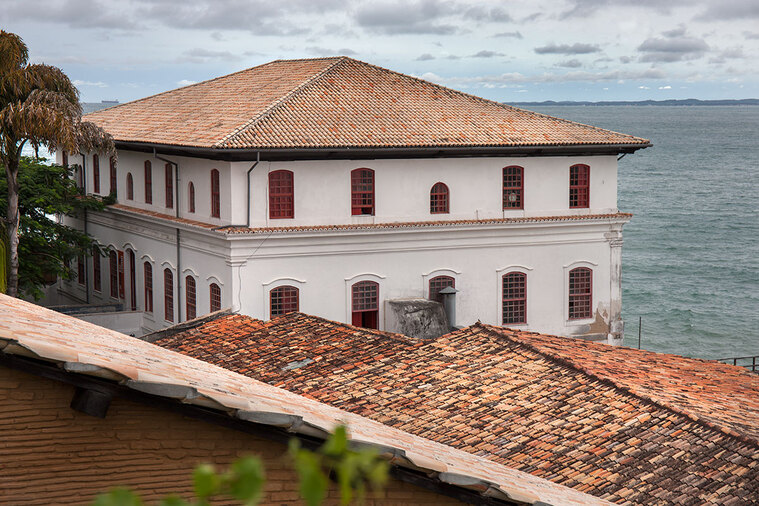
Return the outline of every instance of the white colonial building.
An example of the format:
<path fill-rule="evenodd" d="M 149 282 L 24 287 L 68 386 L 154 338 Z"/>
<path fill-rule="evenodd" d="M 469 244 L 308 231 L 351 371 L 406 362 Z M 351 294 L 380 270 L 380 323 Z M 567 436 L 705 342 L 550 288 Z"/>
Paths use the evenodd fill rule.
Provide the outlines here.
<path fill-rule="evenodd" d="M 369 327 L 396 331 L 386 314 L 387 301 L 408 298 L 440 298 L 439 289 L 455 286 L 456 324 L 487 323 L 615 342 L 621 335 L 621 229 L 631 216 L 617 210 L 617 156 L 649 146 L 646 140 L 509 107 L 348 58 L 342 57 L 275 62 L 87 115 L 86 119 L 106 128 L 115 138 L 119 156 L 109 161 L 103 154 L 68 155 L 67 163 L 82 165 L 87 192 L 105 196 L 114 191 L 118 202 L 101 213 L 90 213 L 80 225 L 112 251 L 109 257 L 81 261 L 79 279 L 61 283 L 60 291 L 79 302 L 118 303 L 142 314 L 142 331 L 154 330 L 228 306 L 262 320 L 294 310 Z"/>

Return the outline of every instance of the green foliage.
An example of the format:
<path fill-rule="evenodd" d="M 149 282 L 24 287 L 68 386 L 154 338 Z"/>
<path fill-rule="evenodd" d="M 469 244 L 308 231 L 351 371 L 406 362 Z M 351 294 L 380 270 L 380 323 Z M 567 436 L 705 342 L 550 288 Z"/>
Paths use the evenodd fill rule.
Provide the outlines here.
<path fill-rule="evenodd" d="M 19 231 L 19 290 L 36 298 L 41 297 L 43 287 L 57 277 L 70 279 L 74 272 L 68 266 L 76 261 L 77 256 L 91 256 L 94 243 L 92 239 L 81 232 L 57 222 L 56 216 L 79 217 L 84 209 L 93 210 L 102 210 L 105 204 L 96 198 L 83 196 L 71 175 L 71 169 L 55 165 L 49 165 L 29 157 L 21 157 L 18 172 L 20 224 Z M 4 171 L 0 175 L 0 219 L 5 218 L 7 206 L 7 181 Z"/>
<path fill-rule="evenodd" d="M 290 450 L 300 482 L 300 493 L 307 505 L 314 506 L 321 504 L 327 495 L 331 476 L 336 477 L 340 491 L 342 504 L 350 504 L 355 494 L 359 502 L 363 500 L 368 485 L 374 489 L 380 489 L 387 481 L 389 464 L 380 458 L 374 449 L 353 450 L 349 448 L 346 427 L 340 426 L 317 451 L 304 450 L 297 439 L 290 440 Z M 190 503 L 176 496 L 170 496 L 160 501 L 159 506 L 208 506 L 214 497 L 235 498 L 242 506 L 256 506 L 262 498 L 265 482 L 265 472 L 263 464 L 258 457 L 245 457 L 233 462 L 227 472 L 219 474 L 211 464 L 198 465 L 193 473 L 195 501 Z M 125 488 L 115 488 L 108 492 L 100 495 L 93 501 L 93 506 L 144 506 L 139 496 Z"/>

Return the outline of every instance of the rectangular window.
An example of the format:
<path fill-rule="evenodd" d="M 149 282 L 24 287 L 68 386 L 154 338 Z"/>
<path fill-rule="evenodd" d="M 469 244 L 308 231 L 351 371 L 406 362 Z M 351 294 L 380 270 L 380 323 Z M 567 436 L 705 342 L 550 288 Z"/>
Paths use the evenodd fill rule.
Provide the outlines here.
<path fill-rule="evenodd" d="M 298 311 L 299 303 L 298 297 L 299 293 L 298 288 L 291 286 L 281 286 L 270 291 L 270 316 L 273 317 L 289 313 Z"/>
<path fill-rule="evenodd" d="M 215 169 L 211 170 L 211 216 L 216 218 L 220 218 L 220 178 L 219 171 Z"/>
<path fill-rule="evenodd" d="M 85 260 L 83 256 L 79 256 L 77 259 L 77 280 L 80 285 L 85 285 Z"/>
<path fill-rule="evenodd" d="M 581 267 L 569 271 L 569 318 L 573 319 L 592 318 L 592 269 Z"/>
<path fill-rule="evenodd" d="M 575 165 L 570 168 L 569 208 L 589 208 L 589 166 L 585 165 Z"/>
<path fill-rule="evenodd" d="M 285 219 L 294 218 L 294 183 L 293 172 L 286 170 L 280 170 L 269 173 L 269 216 L 273 219 Z"/>
<path fill-rule="evenodd" d="M 518 272 L 512 272 L 503 276 L 502 281 L 502 324 L 522 324 L 526 323 L 526 274 Z"/>
<path fill-rule="evenodd" d="M 145 161 L 144 166 L 144 178 L 145 200 L 145 204 L 152 204 L 152 165 L 150 161 Z"/>
<path fill-rule="evenodd" d="M 117 254 L 114 250 L 109 253 L 109 269 L 110 291 L 110 296 L 113 298 L 118 298 L 119 281 L 118 270 L 118 265 Z"/>
<path fill-rule="evenodd" d="M 110 188 L 109 193 L 115 196 L 117 195 L 117 162 L 115 156 L 110 156 Z"/>
<path fill-rule="evenodd" d="M 221 289 L 217 284 L 213 283 L 210 286 L 210 311 L 213 312 L 221 310 Z"/>
<path fill-rule="evenodd" d="M 165 169 L 165 202 L 167 208 L 173 208 L 174 187 L 173 182 L 172 165 L 166 162 Z"/>
<path fill-rule="evenodd" d="M 374 215 L 375 211 L 374 170 L 363 168 L 365 169 L 356 169 L 351 172 L 351 199 L 352 215 Z"/>
<path fill-rule="evenodd" d="M 523 192 L 524 188 L 524 168 L 517 166 L 512 166 L 503 168 L 503 209 L 524 209 L 524 197 Z"/>
<path fill-rule="evenodd" d="M 144 262 L 144 283 L 145 311 L 149 313 L 153 313 L 153 284 L 152 265 L 148 262 Z"/>
<path fill-rule="evenodd" d="M 165 320 L 170 322 L 174 321 L 173 292 L 173 275 L 170 269 L 166 268 L 164 271 L 164 298 Z"/>
<path fill-rule="evenodd" d="M 188 275 L 185 282 L 186 292 L 186 316 L 187 320 L 195 319 L 196 315 L 196 283 L 194 277 Z"/>
<path fill-rule="evenodd" d="M 378 328 L 379 287 L 378 283 L 370 281 L 362 281 L 352 285 L 352 324 L 355 326 L 374 329 Z"/>
<path fill-rule="evenodd" d="M 118 259 L 118 298 L 123 300 L 125 297 L 125 274 L 124 255 L 124 251 L 117 251 Z"/>

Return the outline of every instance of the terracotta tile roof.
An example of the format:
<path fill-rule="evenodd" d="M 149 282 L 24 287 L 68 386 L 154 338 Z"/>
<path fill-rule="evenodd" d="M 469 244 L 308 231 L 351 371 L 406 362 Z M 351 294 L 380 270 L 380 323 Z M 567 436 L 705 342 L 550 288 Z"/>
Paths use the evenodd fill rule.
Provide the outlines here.
<path fill-rule="evenodd" d="M 469 226 L 516 223 L 560 222 L 567 221 L 611 220 L 629 220 L 634 215 L 621 212 L 615 213 L 570 215 L 485 219 L 420 221 L 414 222 L 395 222 L 356 224 L 332 225 L 315 225 L 271 227 L 255 227 L 251 228 L 236 226 L 219 226 L 138 208 L 122 204 L 112 204 L 109 208 L 130 213 L 134 213 L 164 220 L 216 231 L 225 234 L 258 234 L 300 232 L 375 229 L 415 228 L 453 226 Z"/>
<path fill-rule="evenodd" d="M 648 146 L 647 140 L 523 110 L 460 92 L 346 57 L 299 60 L 279 60 L 204 82 L 170 91 L 89 114 L 85 118 L 108 130 L 117 141 L 153 143 L 194 147 L 254 149 L 352 147 L 358 148 L 401 147 L 431 147 L 605 145 Z"/>
<path fill-rule="evenodd" d="M 138 391 L 169 398 L 213 410 L 219 410 L 241 420 L 272 425 L 315 437 L 331 432 L 338 424 L 348 425 L 350 439 L 379 446 L 384 456 L 394 465 L 418 470 L 445 483 L 479 491 L 482 495 L 499 499 L 512 499 L 531 504 L 538 502 L 571 505 L 607 503 L 596 498 L 513 469 L 482 457 L 413 435 L 368 419 L 269 385 L 226 369 L 154 345 L 23 301 L 0 294 L 0 357 L 27 357 L 55 363 L 64 370 L 116 381 Z M 245 330 L 254 330 L 257 324 L 251 323 Z M 293 421 L 288 427 L 285 418 Z"/>
<path fill-rule="evenodd" d="M 759 502 L 759 444 L 757 437 L 759 378 L 735 366 L 498 328 L 478 324 L 433 340 L 421 341 L 362 329 L 294 312 L 265 323 L 241 315 L 228 316 L 159 338 L 156 343 L 417 435 L 476 454 L 619 504 L 741 504 Z"/>

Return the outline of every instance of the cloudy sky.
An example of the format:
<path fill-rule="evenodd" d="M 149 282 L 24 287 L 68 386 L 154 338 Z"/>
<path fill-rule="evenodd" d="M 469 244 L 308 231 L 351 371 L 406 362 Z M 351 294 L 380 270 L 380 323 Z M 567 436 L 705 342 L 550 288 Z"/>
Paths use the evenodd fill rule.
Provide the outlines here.
<path fill-rule="evenodd" d="M 83 101 L 118 100 L 124 102 L 277 59 L 345 55 L 492 99 L 506 101 L 571 100 L 630 100 L 680 98 L 759 98 L 759 0 L 529 0 L 468 2 L 457 0 L 2 0 L 0 28 L 20 34 L 30 48 L 31 60 L 59 66 L 78 84 Z"/>

